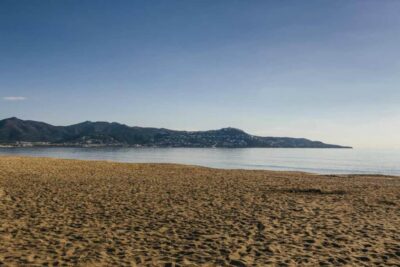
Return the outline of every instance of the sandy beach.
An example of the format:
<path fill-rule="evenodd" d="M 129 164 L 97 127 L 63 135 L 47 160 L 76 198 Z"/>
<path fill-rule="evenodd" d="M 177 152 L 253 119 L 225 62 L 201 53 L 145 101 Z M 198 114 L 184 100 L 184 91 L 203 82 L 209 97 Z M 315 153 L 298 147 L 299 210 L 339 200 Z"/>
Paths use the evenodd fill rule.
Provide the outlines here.
<path fill-rule="evenodd" d="M 0 266 L 224 266 L 400 266 L 400 178 L 387 176 L 349 175 L 317 175 L 305 173 L 239 170 L 223 170 L 171 164 L 129 164 L 119 163 L 2 156 L 0 160 Z"/>

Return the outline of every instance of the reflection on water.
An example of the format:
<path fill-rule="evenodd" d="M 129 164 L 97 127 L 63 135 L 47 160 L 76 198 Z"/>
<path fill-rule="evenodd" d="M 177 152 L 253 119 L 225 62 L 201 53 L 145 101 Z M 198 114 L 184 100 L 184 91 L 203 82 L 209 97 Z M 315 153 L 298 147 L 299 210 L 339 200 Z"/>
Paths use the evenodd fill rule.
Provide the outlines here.
<path fill-rule="evenodd" d="M 400 150 L 374 150 L 352 149 L 289 149 L 267 148 L 231 149 L 213 148 L 69 148 L 51 147 L 49 148 L 0 148 L 0 155 L 22 155 L 93 160 L 106 160 L 124 162 L 149 162 L 190 164 L 218 168 L 234 168 L 302 171 L 320 173 L 367 173 L 400 175 Z"/>

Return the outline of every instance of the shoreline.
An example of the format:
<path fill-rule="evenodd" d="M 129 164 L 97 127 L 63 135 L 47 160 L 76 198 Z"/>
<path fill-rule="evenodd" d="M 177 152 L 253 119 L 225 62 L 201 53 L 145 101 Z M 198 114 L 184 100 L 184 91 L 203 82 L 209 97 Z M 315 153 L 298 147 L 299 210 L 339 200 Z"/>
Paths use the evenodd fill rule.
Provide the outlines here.
<path fill-rule="evenodd" d="M 286 172 L 303 173 L 311 175 L 330 176 L 380 176 L 393 177 L 400 178 L 400 174 L 381 173 L 367 172 L 328 172 L 306 171 L 309 169 L 306 168 L 302 170 L 299 168 L 293 167 L 289 168 L 275 169 L 251 168 L 232 168 L 216 167 L 203 165 L 193 164 L 174 162 L 138 162 L 124 161 L 101 159 L 91 159 L 87 158 L 85 159 L 70 157 L 59 157 L 43 156 L 29 155 L 17 154 L 19 155 L 11 154 L 0 154 L 0 158 L 3 157 L 13 157 L 18 158 L 20 157 L 46 159 L 72 160 L 80 161 L 99 162 L 113 163 L 130 164 L 164 164 L 177 165 L 197 167 L 202 168 L 206 168 L 218 170 L 224 170 L 255 171 L 278 172 Z"/>
<path fill-rule="evenodd" d="M 112 145 L 109 144 L 105 145 L 65 145 L 47 144 L 43 145 L 33 144 L 20 145 L 8 144 L 1 144 L 0 148 L 36 148 L 40 147 L 49 148 L 53 147 L 76 148 L 178 148 L 203 149 L 207 148 L 212 149 L 329 149 L 327 150 L 336 149 L 354 149 L 354 147 L 350 147 L 345 146 L 339 147 L 250 147 L 252 146 L 246 147 L 228 147 L 220 146 L 222 147 L 210 146 L 164 146 L 142 145 L 124 145 L 120 144 Z"/>

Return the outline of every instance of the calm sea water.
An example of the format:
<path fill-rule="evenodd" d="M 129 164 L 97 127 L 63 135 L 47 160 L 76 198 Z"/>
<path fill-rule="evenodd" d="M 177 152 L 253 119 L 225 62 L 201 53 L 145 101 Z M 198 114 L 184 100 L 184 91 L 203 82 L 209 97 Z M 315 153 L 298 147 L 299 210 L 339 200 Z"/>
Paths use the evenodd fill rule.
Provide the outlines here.
<path fill-rule="evenodd" d="M 356 149 L 287 149 L 265 148 L 232 149 L 212 148 L 61 148 L 52 147 L 48 148 L 0 148 L 0 155 L 25 155 L 39 157 L 47 157 L 92 160 L 106 160 L 124 162 L 178 163 L 205 166 L 209 167 L 233 169 L 237 168 L 250 169 L 283 170 L 336 174 L 353 173 L 389 174 L 400 175 L 400 150 L 378 150 Z"/>

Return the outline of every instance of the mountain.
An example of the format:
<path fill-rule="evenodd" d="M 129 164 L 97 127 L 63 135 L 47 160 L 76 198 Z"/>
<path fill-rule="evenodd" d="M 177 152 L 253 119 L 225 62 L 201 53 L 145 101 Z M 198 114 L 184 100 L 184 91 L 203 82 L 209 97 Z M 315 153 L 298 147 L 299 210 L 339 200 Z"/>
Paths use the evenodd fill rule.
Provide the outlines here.
<path fill-rule="evenodd" d="M 233 128 L 223 128 L 218 130 L 200 131 L 179 131 L 160 128 L 136 127 L 132 127 L 114 122 L 92 122 L 88 121 L 68 126 L 54 126 L 46 123 L 28 120 L 22 120 L 14 117 L 6 119 L 0 121 L 0 144 L 15 145 L 42 145 L 65 146 L 136 146 L 159 147 L 216 147 L 239 148 L 251 147 L 312 148 L 351 148 L 342 146 L 323 143 L 302 138 L 276 137 L 263 137 L 251 135 L 239 129 Z"/>

